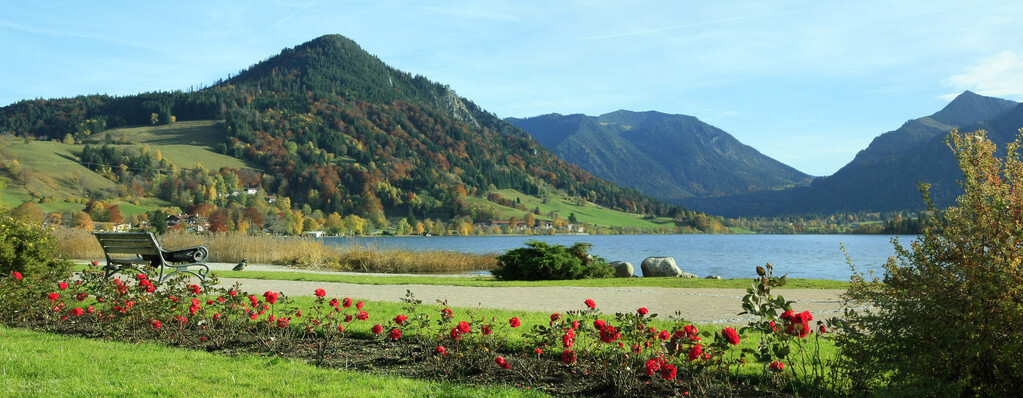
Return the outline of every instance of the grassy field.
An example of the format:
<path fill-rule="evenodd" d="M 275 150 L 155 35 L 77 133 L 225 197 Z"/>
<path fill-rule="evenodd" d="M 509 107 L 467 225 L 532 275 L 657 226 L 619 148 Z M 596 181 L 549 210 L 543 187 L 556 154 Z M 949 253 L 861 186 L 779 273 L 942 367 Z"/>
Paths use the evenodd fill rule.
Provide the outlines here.
<path fill-rule="evenodd" d="M 14 141 L 10 148 L 24 173 L 28 176 L 21 182 L 8 176 L 8 187 L 0 195 L 0 200 L 9 207 L 13 207 L 31 198 L 29 192 L 33 192 L 38 196 L 60 199 L 44 205 L 56 206 L 68 197 L 85 197 L 87 187 L 93 190 L 112 190 L 116 185 L 77 162 L 82 146 L 48 141 Z M 45 206 L 39 206 L 46 211 L 54 211 Z"/>
<path fill-rule="evenodd" d="M 214 152 L 215 145 L 224 141 L 225 133 L 217 120 L 179 122 L 169 125 L 151 126 L 111 129 L 95 135 L 89 142 L 96 144 L 107 142 L 107 137 L 114 142 L 127 142 L 131 144 L 144 144 L 160 151 L 165 159 L 181 168 L 192 168 L 199 164 L 205 169 L 216 170 L 225 167 L 240 169 L 252 169 L 256 167 L 236 158 Z"/>
<path fill-rule="evenodd" d="M 532 197 L 511 189 L 506 189 L 497 191 L 503 198 L 514 200 L 518 199 L 529 211 L 524 211 L 499 205 L 482 198 L 467 198 L 471 202 L 495 207 L 500 210 L 505 219 L 515 216 L 522 222 L 525 214 L 539 207 L 541 215 L 537 216 L 538 219 L 551 219 L 545 215 L 554 211 L 567 220 L 570 214 L 574 213 L 580 222 L 603 226 L 613 226 L 634 227 L 642 230 L 664 228 L 671 230 L 675 226 L 672 220 L 668 218 L 645 219 L 635 215 L 605 208 L 589 203 L 581 206 L 555 195 L 549 196 L 545 204 L 540 198 Z"/>
<path fill-rule="evenodd" d="M 152 344 L 134 344 L 85 339 L 9 328 L 0 326 L 0 367 L 3 373 L 0 384 L 4 396 L 16 397 L 63 396 L 235 396 L 239 397 L 262 396 L 407 396 L 500 397 L 545 396 L 534 392 L 499 386 L 479 387 L 319 368 L 295 361 L 251 355 L 225 356 Z"/>
<path fill-rule="evenodd" d="M 378 285 L 404 285 L 408 284 L 489 287 L 533 287 L 556 286 L 593 287 L 655 287 L 678 288 L 744 289 L 750 286 L 752 279 L 690 279 L 665 277 L 661 278 L 619 278 L 576 280 L 531 281 L 498 281 L 490 277 L 467 277 L 405 276 L 382 276 L 339 274 L 327 274 L 300 272 L 221 271 L 216 275 L 226 278 L 241 278 L 271 280 L 284 280 L 330 282 Z M 849 282 L 842 281 L 807 279 L 789 279 L 787 284 L 779 289 L 834 289 L 847 290 Z"/>

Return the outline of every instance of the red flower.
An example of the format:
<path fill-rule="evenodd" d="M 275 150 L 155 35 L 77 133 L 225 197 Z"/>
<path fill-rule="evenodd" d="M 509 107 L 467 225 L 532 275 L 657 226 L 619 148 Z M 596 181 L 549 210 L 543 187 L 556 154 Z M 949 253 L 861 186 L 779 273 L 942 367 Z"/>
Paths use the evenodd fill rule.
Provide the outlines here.
<path fill-rule="evenodd" d="M 516 317 L 514 317 L 509 320 L 509 323 L 512 328 L 516 328 L 520 326 L 521 324 L 520 320 Z"/>
<path fill-rule="evenodd" d="M 301 310 L 297 310 L 295 315 L 296 317 L 300 317 L 302 316 L 302 312 Z"/>
<path fill-rule="evenodd" d="M 662 365 L 664 365 L 666 361 L 662 358 L 650 358 L 646 363 L 644 369 L 646 375 L 651 377 L 655 373 L 661 369 Z"/>
<path fill-rule="evenodd" d="M 733 345 L 737 345 L 740 343 L 740 339 L 736 331 L 731 327 L 726 327 L 722 332 L 722 333 L 728 342 Z"/>
<path fill-rule="evenodd" d="M 468 322 L 464 321 L 460 321 L 457 327 L 459 333 L 467 333 L 471 331 L 471 326 Z"/>
<path fill-rule="evenodd" d="M 500 356 L 499 356 L 495 358 L 495 363 L 499 366 L 505 369 L 509 369 L 510 367 L 510 363 L 508 363 L 506 359 Z"/>
<path fill-rule="evenodd" d="M 58 288 L 61 290 L 65 290 L 69 287 L 67 283 L 63 281 L 62 281 L 58 283 Z"/>
<path fill-rule="evenodd" d="M 215 313 L 213 317 L 214 320 L 219 320 L 221 316 L 221 314 L 219 313 Z"/>
<path fill-rule="evenodd" d="M 250 295 L 249 298 L 250 301 L 252 306 L 254 307 L 258 304 L 258 300 L 256 296 L 252 295 Z"/>
<path fill-rule="evenodd" d="M 445 356 L 447 355 L 446 350 L 447 349 L 443 346 L 437 346 L 434 352 L 442 355 Z"/>
<path fill-rule="evenodd" d="M 461 341 L 460 340 L 462 339 L 462 335 L 457 328 L 458 327 L 452 328 L 449 333 L 449 337 L 455 340 Z"/>
<path fill-rule="evenodd" d="M 573 320 L 572 323 L 572 329 L 578 329 L 580 325 L 580 322 L 577 320 Z"/>
<path fill-rule="evenodd" d="M 279 295 L 277 292 L 268 291 L 263 294 L 263 295 L 266 302 L 270 304 L 274 304 L 278 301 Z"/>
<path fill-rule="evenodd" d="M 484 335 L 490 335 L 492 332 L 490 324 L 481 326 L 481 333 Z"/>
<path fill-rule="evenodd" d="M 535 354 L 540 355 L 543 353 L 543 349 L 541 348 L 535 348 L 534 351 Z"/>
<path fill-rule="evenodd" d="M 360 320 L 364 321 L 368 319 L 368 313 L 365 311 L 359 311 L 359 312 L 356 316 L 357 319 Z"/>
<path fill-rule="evenodd" d="M 96 312 L 95 308 L 93 306 L 89 306 L 86 311 L 91 314 Z"/>
<path fill-rule="evenodd" d="M 772 371 L 779 372 L 783 371 L 785 366 L 782 362 L 777 361 L 773 361 L 769 366 L 769 369 Z"/>
<path fill-rule="evenodd" d="M 70 312 L 71 315 L 74 316 L 80 316 L 84 314 L 85 312 L 85 310 L 81 308 L 77 307 L 74 307 Z"/>
<path fill-rule="evenodd" d="M 605 325 L 605 327 L 600 330 L 600 337 L 601 341 L 605 343 L 609 343 L 613 342 L 618 339 L 621 335 L 614 327 L 609 325 Z"/>
<path fill-rule="evenodd" d="M 88 293 L 86 293 L 82 292 L 84 293 L 79 293 L 76 295 L 76 299 L 79 301 L 85 301 L 88 297 L 89 296 Z"/>
<path fill-rule="evenodd" d="M 99 262 L 97 261 L 93 261 L 91 262 L 92 266 L 98 266 Z"/>
<path fill-rule="evenodd" d="M 563 347 L 566 348 L 572 348 L 574 343 L 574 339 L 575 335 L 574 334 L 570 329 L 569 332 L 564 335 L 563 335 L 562 339 Z"/>
<path fill-rule="evenodd" d="M 237 295 L 237 292 L 233 290 L 229 290 L 228 294 L 229 296 L 233 296 Z"/>
<path fill-rule="evenodd" d="M 361 310 L 363 308 L 364 304 L 364 302 L 362 301 L 360 301 L 356 303 L 356 308 Z"/>
<path fill-rule="evenodd" d="M 377 324 L 378 325 L 374 325 L 371 329 L 371 332 L 374 334 L 378 334 L 382 333 L 383 329 L 381 325 Z"/>
<path fill-rule="evenodd" d="M 55 292 L 48 294 L 48 297 L 51 302 L 51 303 L 59 299 L 59 294 Z"/>
<path fill-rule="evenodd" d="M 688 354 L 688 358 L 690 361 L 694 361 L 700 357 L 703 352 L 702 351 L 702 345 L 700 344 L 695 344 L 690 350 Z"/>
<path fill-rule="evenodd" d="M 606 322 L 602 320 L 598 319 L 595 319 L 593 323 L 594 328 L 598 330 L 601 330 L 606 326 Z"/>
<path fill-rule="evenodd" d="M 661 374 L 662 378 L 667 380 L 671 380 L 675 379 L 677 372 L 676 367 L 671 364 L 665 364 L 661 369 Z"/>
<path fill-rule="evenodd" d="M 403 314 L 401 314 L 394 318 L 394 322 L 400 325 L 401 325 L 405 324 L 403 323 L 409 318 Z"/>
<path fill-rule="evenodd" d="M 637 311 L 640 315 L 644 315 L 648 314 L 649 310 L 644 307 L 640 307 L 642 308 L 637 309 Z"/>
<path fill-rule="evenodd" d="M 201 293 L 201 289 L 198 285 L 192 284 L 188 286 L 189 287 L 193 293 L 197 295 Z"/>
<path fill-rule="evenodd" d="M 390 331 L 390 337 L 394 340 L 398 340 L 402 335 L 402 331 L 399 329 L 395 328 Z"/>
<path fill-rule="evenodd" d="M 162 325 L 161 321 L 157 320 L 153 320 L 152 322 L 151 320 L 151 326 L 155 329 L 159 329 L 163 326 Z"/>
<path fill-rule="evenodd" d="M 141 273 L 136 275 L 136 278 L 141 281 L 143 280 L 147 280 L 148 279 L 147 275 Z"/>
<path fill-rule="evenodd" d="M 283 328 L 287 327 L 290 321 L 290 318 L 280 317 L 282 318 L 278 318 L 277 323 L 278 328 Z"/>
<path fill-rule="evenodd" d="M 339 333 L 344 331 L 344 329 L 343 325 L 338 325 L 338 331 Z"/>
<path fill-rule="evenodd" d="M 664 330 L 659 333 L 658 338 L 661 340 L 669 340 L 671 336 L 670 333 L 666 330 Z"/>
<path fill-rule="evenodd" d="M 343 308 L 349 308 L 352 304 L 352 299 L 346 297 L 342 300 L 342 304 Z"/>
<path fill-rule="evenodd" d="M 180 324 L 185 324 L 188 322 L 188 318 L 179 315 L 174 317 L 174 319 Z"/>
<path fill-rule="evenodd" d="M 349 314 L 345 316 L 344 322 L 351 322 L 353 318 L 354 317 L 350 314 Z"/>
<path fill-rule="evenodd" d="M 559 313 L 552 313 L 550 317 L 551 322 L 555 322 L 559 320 L 561 317 Z"/>
<path fill-rule="evenodd" d="M 595 309 L 596 307 L 594 300 L 590 299 L 586 299 L 584 302 L 586 306 L 592 309 Z"/>
<path fill-rule="evenodd" d="M 449 318 L 449 319 L 453 317 L 453 311 L 449 308 L 445 308 L 441 310 L 441 316 L 444 318 Z"/>
<path fill-rule="evenodd" d="M 22 280 L 23 276 L 20 272 L 16 271 L 13 271 L 11 275 L 17 280 L 19 281 Z"/>
<path fill-rule="evenodd" d="M 820 323 L 818 326 L 818 333 L 823 334 L 827 333 L 827 329 L 825 324 L 824 323 Z"/>
<path fill-rule="evenodd" d="M 572 364 L 576 362 L 577 358 L 577 357 L 574 351 L 570 350 L 566 350 L 562 353 L 561 358 L 562 362 L 566 364 Z"/>
<path fill-rule="evenodd" d="M 321 288 L 317 288 L 319 289 L 315 289 L 314 293 L 316 297 L 324 297 L 326 294 L 325 290 Z"/>

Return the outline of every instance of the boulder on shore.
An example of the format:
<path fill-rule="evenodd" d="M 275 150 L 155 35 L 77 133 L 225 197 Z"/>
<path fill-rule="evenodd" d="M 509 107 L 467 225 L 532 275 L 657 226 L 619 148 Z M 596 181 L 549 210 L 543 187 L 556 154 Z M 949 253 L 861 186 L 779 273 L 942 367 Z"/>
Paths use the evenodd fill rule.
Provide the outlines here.
<path fill-rule="evenodd" d="M 634 276 L 634 267 L 631 263 L 620 261 L 615 261 L 608 264 L 613 267 L 615 271 L 615 277 L 622 278 L 629 278 Z"/>
<path fill-rule="evenodd" d="M 671 277 L 696 278 L 695 274 L 684 272 L 678 267 L 673 257 L 650 257 L 641 262 L 641 269 L 644 277 Z"/>

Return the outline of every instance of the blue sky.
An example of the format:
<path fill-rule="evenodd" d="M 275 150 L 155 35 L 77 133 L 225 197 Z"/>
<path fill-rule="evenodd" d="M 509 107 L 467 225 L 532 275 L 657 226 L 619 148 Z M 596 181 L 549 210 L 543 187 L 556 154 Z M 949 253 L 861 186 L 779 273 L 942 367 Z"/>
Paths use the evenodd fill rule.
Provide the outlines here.
<path fill-rule="evenodd" d="M 0 107 L 24 99 L 64 97 L 96 93 L 117 95 L 205 86 L 291 47 L 325 34 L 344 34 L 393 67 L 440 82 L 501 117 L 524 117 L 550 113 L 597 115 L 621 109 L 693 115 L 718 127 L 769 156 L 813 175 L 829 175 L 847 163 L 877 135 L 897 128 L 908 119 L 932 114 L 963 90 L 1019 101 L 1023 99 L 1023 2 L 1009 1 L 628 1 L 221 1 L 66 1 L 42 2 L 17 0 L 5 3 L 0 18 Z"/>

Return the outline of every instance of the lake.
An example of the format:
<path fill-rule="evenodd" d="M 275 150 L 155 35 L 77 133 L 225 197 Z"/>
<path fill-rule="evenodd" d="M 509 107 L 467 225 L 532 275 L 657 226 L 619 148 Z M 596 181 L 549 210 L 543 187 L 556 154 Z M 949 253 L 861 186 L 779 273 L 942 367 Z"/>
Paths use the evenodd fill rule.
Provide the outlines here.
<path fill-rule="evenodd" d="M 522 247 L 530 238 L 567 246 L 579 241 L 593 244 L 590 253 L 610 261 L 626 261 L 633 264 L 639 275 L 642 259 L 656 256 L 673 257 L 682 270 L 694 273 L 700 277 L 719 275 L 724 278 L 750 278 L 755 276 L 755 267 L 770 263 L 774 266 L 776 275 L 788 274 L 792 278 L 848 280 L 852 273 L 841 248 L 843 243 L 858 272 L 874 271 L 879 276 L 883 274 L 883 267 L 888 257 L 896 255 L 890 236 L 874 235 L 568 235 L 555 236 L 405 237 L 322 237 L 327 244 L 342 245 L 357 244 L 367 246 L 415 251 L 441 250 L 480 254 L 489 253 L 499 254 L 511 249 Z M 899 241 L 907 246 L 917 236 L 899 236 Z"/>

